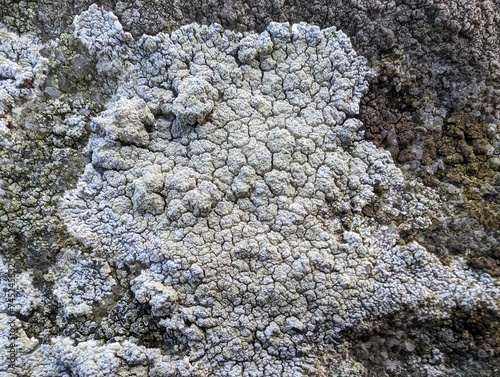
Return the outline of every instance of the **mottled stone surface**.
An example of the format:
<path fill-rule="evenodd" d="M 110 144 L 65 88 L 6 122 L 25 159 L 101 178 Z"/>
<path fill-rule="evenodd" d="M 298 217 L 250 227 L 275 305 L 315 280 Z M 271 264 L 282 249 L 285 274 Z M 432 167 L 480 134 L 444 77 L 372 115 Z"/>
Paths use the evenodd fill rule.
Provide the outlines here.
<path fill-rule="evenodd" d="M 292 2 L 205 4 L 149 2 L 102 2 L 104 9 L 82 2 L 4 2 L 0 15 L 9 29 L 0 30 L 0 205 L 2 312 L 0 331 L 5 350 L 0 356 L 4 375 L 154 375 L 332 375 L 493 376 L 498 374 L 498 146 L 498 2 L 423 1 L 415 2 L 370 1 L 296 4 Z M 186 25 L 192 21 L 217 22 L 223 25 Z M 309 21 L 293 26 L 269 21 Z M 15 358 L 7 358 L 12 345 L 16 346 Z M 328 26 L 340 26 L 346 34 Z"/>
<path fill-rule="evenodd" d="M 408 233 L 408 237 L 433 247 L 442 260 L 454 254 L 464 255 L 473 267 L 481 265 L 480 258 L 486 258 L 496 265 L 499 258 L 497 241 L 492 241 L 491 234 L 498 240 L 499 193 L 498 188 L 499 148 L 498 133 L 500 75 L 499 1 L 431 0 L 390 1 L 386 0 L 298 1 L 280 1 L 240 0 L 220 3 L 216 1 L 171 1 L 155 0 L 99 1 L 79 0 L 64 2 L 55 0 L 23 1 L 2 0 L 1 17 L 13 30 L 32 31 L 45 38 L 54 38 L 72 27 L 73 16 L 85 11 L 91 3 L 97 3 L 118 16 L 124 29 L 137 38 L 143 33 L 154 34 L 160 31 L 170 31 L 193 21 L 207 23 L 216 22 L 229 29 L 263 31 L 270 21 L 308 22 L 322 27 L 337 26 L 349 36 L 356 50 L 365 57 L 376 75 L 371 81 L 369 91 L 360 104 L 366 138 L 390 151 L 397 163 L 403 165 L 409 174 L 423 180 L 427 186 L 443 188 L 442 200 L 448 203 L 449 218 L 459 218 L 464 220 L 442 221 L 441 217 L 433 219 L 433 232 Z M 462 136 L 453 130 L 458 127 L 472 130 Z"/>

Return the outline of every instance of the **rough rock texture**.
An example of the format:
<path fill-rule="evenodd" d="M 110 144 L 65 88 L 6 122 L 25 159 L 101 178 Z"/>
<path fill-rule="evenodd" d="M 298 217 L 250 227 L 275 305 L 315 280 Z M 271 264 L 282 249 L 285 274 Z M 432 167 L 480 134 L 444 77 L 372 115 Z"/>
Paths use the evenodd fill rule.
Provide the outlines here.
<path fill-rule="evenodd" d="M 79 0 L 64 2 L 55 0 L 23 1 L 4 0 L 0 12 L 7 25 L 16 30 L 36 32 L 46 38 L 52 38 L 69 29 L 74 16 L 85 10 L 92 2 L 114 11 L 126 30 L 138 37 L 144 33 L 154 34 L 160 31 L 169 31 L 193 21 L 219 23 L 224 27 L 240 30 L 264 30 L 270 21 L 304 21 L 324 27 L 335 26 L 346 32 L 358 52 L 367 58 L 376 75 L 370 84 L 370 90 L 361 102 L 361 118 L 364 124 L 366 138 L 390 151 L 396 161 L 407 169 L 409 175 L 418 177 L 427 185 L 441 188 L 443 201 L 447 201 L 448 211 L 446 218 L 434 218 L 431 232 L 409 232 L 406 237 L 426 244 L 444 260 L 454 254 L 464 255 L 472 266 L 485 269 L 496 276 L 500 274 L 500 259 L 498 243 L 490 238 L 498 239 L 500 231 L 498 227 L 500 210 L 498 182 L 499 156 L 498 126 L 499 112 L 500 23 L 499 0 L 476 1 L 460 0 L 350 0 L 280 1 L 242 0 L 221 2 L 217 1 L 174 1 L 152 0 L 101 1 Z"/>
<path fill-rule="evenodd" d="M 160 376 L 253 375 L 415 375 L 497 375 L 499 369 L 498 282 L 490 276 L 498 276 L 498 72 L 498 16 L 491 1 L 467 3 L 467 13 L 460 2 L 340 2 L 334 6 L 313 2 L 298 6 L 290 2 L 213 4 L 120 2 L 107 4 L 120 18 L 95 6 L 82 2 L 5 2 L 0 11 L 10 30 L 37 32 L 45 41 L 0 30 L 0 125 L 2 170 L 0 190 L 2 315 L 0 329 L 3 348 L 0 357 L 4 375 L 77 376 L 142 375 Z M 310 21 L 323 26 L 340 25 L 368 61 L 357 56 L 343 32 L 304 24 L 268 24 L 272 20 Z M 224 27 L 192 24 L 165 34 L 191 20 L 220 22 Z M 17 347 L 14 364 L 7 356 L 11 345 Z M 228 29 L 259 31 L 242 33 Z"/>

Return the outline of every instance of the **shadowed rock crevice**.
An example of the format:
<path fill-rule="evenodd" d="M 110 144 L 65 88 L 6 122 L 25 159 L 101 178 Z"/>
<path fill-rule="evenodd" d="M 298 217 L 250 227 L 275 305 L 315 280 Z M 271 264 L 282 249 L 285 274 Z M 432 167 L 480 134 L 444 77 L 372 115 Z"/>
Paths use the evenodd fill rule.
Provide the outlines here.
<path fill-rule="evenodd" d="M 419 316 L 411 316 L 411 310 L 407 312 L 406 319 L 385 319 L 376 325 L 366 329 L 357 329 L 345 335 L 353 340 L 348 352 L 363 366 L 365 374 L 359 375 L 418 376 L 425 376 L 438 370 L 446 376 L 466 376 L 473 369 L 480 375 L 490 375 L 489 371 L 498 370 L 500 363 L 495 355 L 499 352 L 500 342 L 491 340 L 500 336 L 494 324 L 498 321 L 498 315 L 487 308 L 480 308 L 476 311 L 471 312 L 458 308 L 449 316 L 438 320 L 432 319 L 423 319 Z M 427 360 L 427 366 L 423 368 L 419 365 L 423 360 Z"/>

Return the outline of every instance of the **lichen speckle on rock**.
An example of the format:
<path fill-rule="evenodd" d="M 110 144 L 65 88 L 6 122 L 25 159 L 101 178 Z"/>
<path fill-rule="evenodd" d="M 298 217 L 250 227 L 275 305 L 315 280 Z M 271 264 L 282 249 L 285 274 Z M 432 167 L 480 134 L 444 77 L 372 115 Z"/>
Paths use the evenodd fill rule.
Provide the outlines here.
<path fill-rule="evenodd" d="M 68 107 L 67 129 L 76 124 L 90 132 L 83 152 L 87 162 L 75 186 L 65 192 L 57 206 L 68 231 L 81 244 L 65 247 L 45 273 L 58 307 L 55 321 L 61 331 L 43 342 L 22 325 L 26 316 L 40 308 L 42 292 L 30 282 L 30 270 L 16 276 L 14 311 L 7 311 L 5 298 L 1 303 L 0 332 L 2 341 L 15 331 L 18 354 L 14 372 L 0 368 L 1 372 L 46 376 L 342 376 L 367 375 L 370 368 L 349 351 L 364 352 L 379 346 L 381 359 L 375 360 L 390 375 L 402 374 L 407 366 L 428 375 L 455 375 L 454 365 L 445 363 L 446 352 L 411 340 L 412 324 L 423 327 L 460 326 L 468 320 L 453 322 L 462 315 L 477 325 L 484 318 L 498 318 L 500 294 L 498 282 L 487 273 L 471 269 L 460 255 L 445 264 L 415 240 L 408 241 L 403 235 L 411 230 L 429 231 L 442 205 L 439 192 L 408 176 L 396 165 L 390 153 L 366 139 L 359 105 L 373 75 L 365 59 L 355 52 L 348 37 L 335 27 L 323 28 L 302 22 L 295 24 L 272 22 L 262 32 L 239 32 L 215 25 L 188 24 L 172 32 L 131 38 L 114 14 L 94 5 L 74 19 L 73 37 L 86 48 L 84 62 L 95 62 L 95 72 L 109 87 L 103 109 L 91 117 Z M 24 74 L 21 61 L 5 64 L 0 59 L 0 74 L 10 78 L 5 88 L 20 88 L 12 94 L 0 87 L 0 96 L 8 113 L 27 82 L 36 83 L 37 75 Z M 0 259 L 1 286 L 12 280 L 4 259 Z M 80 72 L 86 65 L 77 61 L 71 68 Z M 385 339 L 380 335 L 386 323 L 391 327 Z M 47 62 L 37 55 L 33 66 Z M 406 358 L 391 357 L 398 351 Z"/>

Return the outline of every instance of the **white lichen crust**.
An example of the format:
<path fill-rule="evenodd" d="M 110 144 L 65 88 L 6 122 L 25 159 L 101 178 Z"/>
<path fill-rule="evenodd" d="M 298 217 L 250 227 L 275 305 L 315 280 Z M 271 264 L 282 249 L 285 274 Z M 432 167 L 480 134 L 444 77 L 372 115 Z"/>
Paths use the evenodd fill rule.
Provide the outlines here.
<path fill-rule="evenodd" d="M 438 206 L 433 192 L 407 180 L 386 151 L 363 139 L 362 124 L 357 118 L 359 100 L 368 87 L 369 72 L 362 57 L 357 56 L 346 35 L 334 28 L 323 29 L 307 24 L 271 23 L 263 33 L 238 33 L 215 25 L 190 24 L 170 34 L 142 37 L 133 45 L 113 15 L 93 6 L 75 20 L 75 36 L 95 54 L 102 75 L 119 74 L 119 87 L 105 110 L 89 124 L 92 134 L 86 149 L 89 162 L 75 189 L 66 194 L 62 204 L 70 232 L 98 256 L 98 269 L 81 262 L 63 262 L 55 272 L 56 295 L 69 315 L 87 315 L 95 301 L 108 295 L 114 282 L 107 264 L 117 268 L 144 266 L 129 285 L 137 301 L 148 306 L 165 330 L 166 337 L 184 352 L 147 348 L 125 338 L 106 344 L 99 340 L 75 343 L 61 336 L 42 346 L 28 360 L 33 375 L 111 376 L 116 375 L 189 376 L 296 376 L 333 374 L 344 366 L 323 364 L 321 356 L 341 342 L 344 331 L 366 327 L 386 316 L 404 319 L 407 312 L 422 319 L 446 318 L 455 310 L 473 311 L 478 305 L 496 312 L 500 291 L 489 277 L 467 269 L 459 258 L 446 266 L 416 242 L 404 243 L 399 231 L 430 226 L 429 214 Z M 400 223 L 382 223 L 364 215 L 362 210 L 379 199 L 388 218 L 401 218 Z M 86 277 L 93 288 L 77 286 Z"/>
<path fill-rule="evenodd" d="M 64 317 L 73 317 L 92 314 L 92 306 L 111 294 L 112 288 L 116 283 L 111 276 L 111 270 L 107 264 L 95 258 L 89 259 L 74 250 L 69 249 L 62 256 L 53 271 L 55 284 L 53 292 L 58 302 L 61 306 Z"/>

